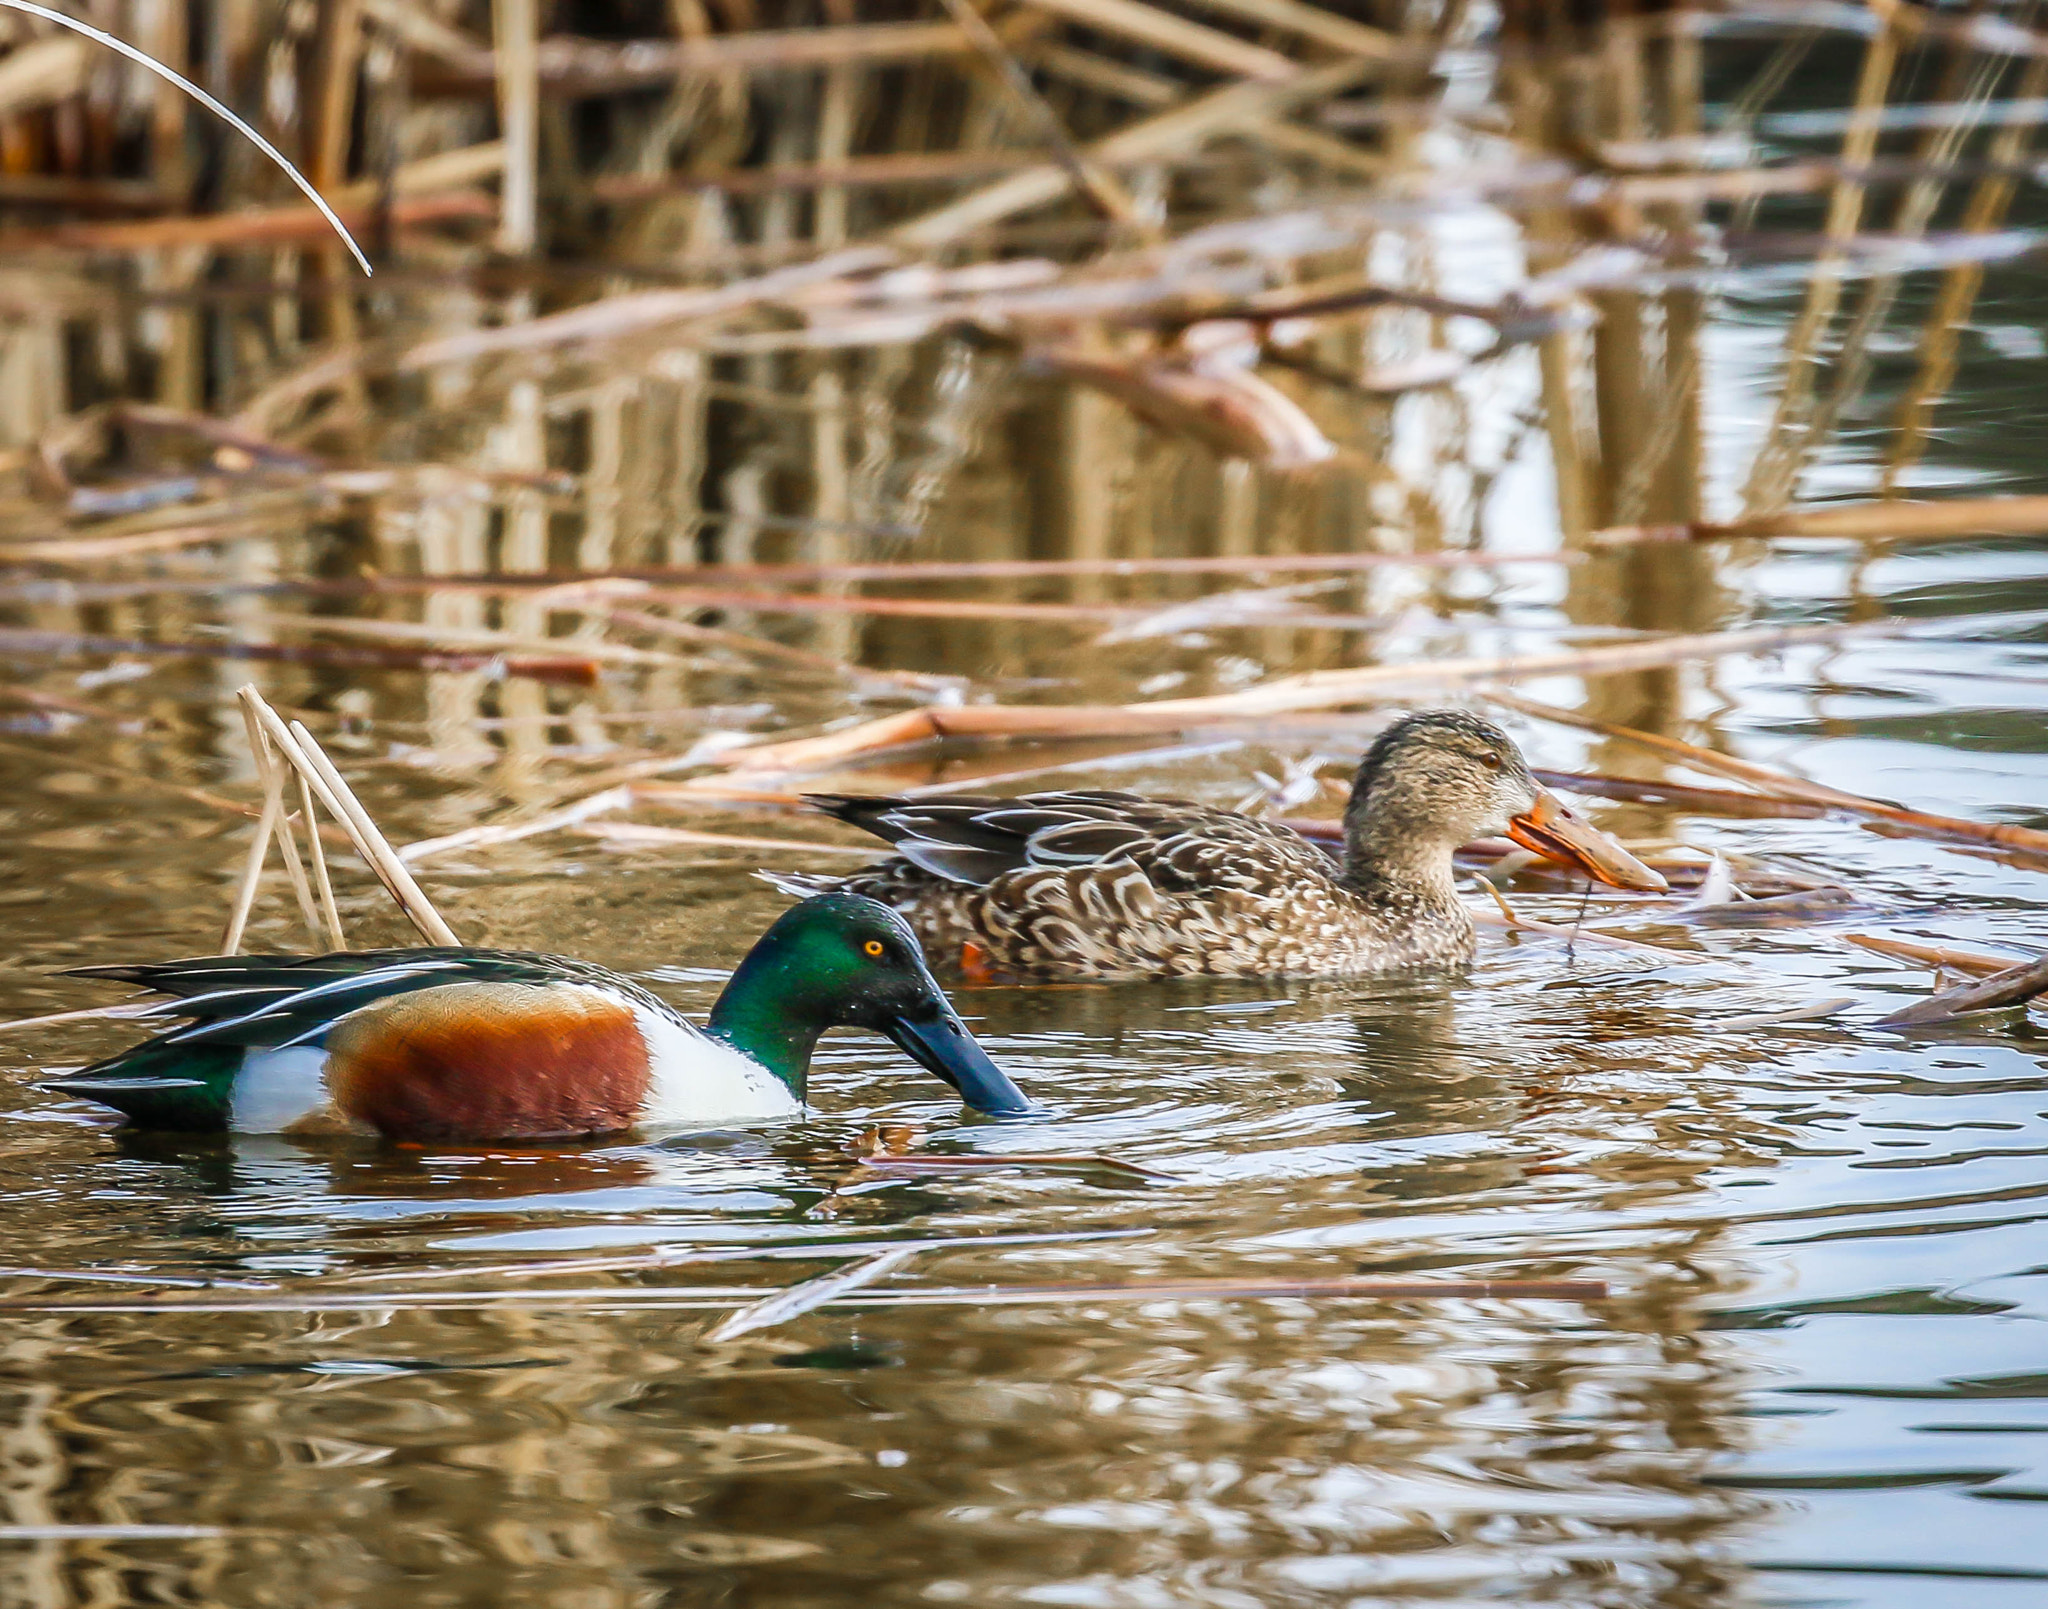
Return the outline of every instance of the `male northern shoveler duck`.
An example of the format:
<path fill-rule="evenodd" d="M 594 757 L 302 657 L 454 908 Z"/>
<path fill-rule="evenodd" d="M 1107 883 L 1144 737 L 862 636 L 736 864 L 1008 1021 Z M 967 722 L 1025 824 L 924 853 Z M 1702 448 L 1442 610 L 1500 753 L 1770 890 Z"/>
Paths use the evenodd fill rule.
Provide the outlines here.
<path fill-rule="evenodd" d="M 318 956 L 214 956 L 139 965 L 83 967 L 70 974 L 135 982 L 171 997 L 161 1012 L 195 1020 L 47 1087 L 117 1108 L 138 1125 L 166 1130 L 378 1134 L 398 1140 L 545 1140 L 650 1127 L 701 1126 L 793 1117 L 801 1111 L 812 1050 L 827 1027 L 852 1026 L 884 1033 L 982 1113 L 1018 1115 L 1032 1104 L 979 1048 L 932 977 L 910 928 L 882 905 L 850 893 L 812 897 L 782 915 L 741 961 L 701 1029 L 633 981 L 595 965 L 546 955 L 450 948 L 347 952 Z"/>
<path fill-rule="evenodd" d="M 1286 827 L 1196 803 L 1101 791 L 1047 793 L 1012 798 L 807 796 L 812 806 L 891 842 L 899 854 L 829 885 L 875 898 L 903 913 L 931 953 L 1010 975 L 1127 979 L 1184 975 L 1340 977 L 1468 959 L 1475 945 L 1474 923 L 1454 891 L 1452 853 L 1469 840 L 1505 832 L 1518 843 L 1619 887 L 1662 891 L 1665 880 L 1536 784 L 1517 745 L 1495 724 L 1467 711 L 1441 710 L 1406 715 L 1376 739 L 1356 775 L 1346 815 L 1343 865 Z M 824 879 L 770 878 L 791 892 L 811 892 Z"/>

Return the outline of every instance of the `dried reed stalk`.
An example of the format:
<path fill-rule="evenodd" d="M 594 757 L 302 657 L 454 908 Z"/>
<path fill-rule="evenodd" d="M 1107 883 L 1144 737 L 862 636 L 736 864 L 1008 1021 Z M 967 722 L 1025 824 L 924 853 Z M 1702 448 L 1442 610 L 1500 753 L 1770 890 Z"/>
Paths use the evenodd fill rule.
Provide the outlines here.
<path fill-rule="evenodd" d="M 2011 966 L 1971 982 L 1936 993 L 1926 999 L 1887 1015 L 1873 1026 L 1882 1029 L 1941 1026 L 1952 1023 L 1969 1014 L 2020 1004 L 2048 991 L 2048 958 Z"/>
<path fill-rule="evenodd" d="M 1601 546 L 1631 545 L 1635 543 L 1777 537 L 1807 537 L 1867 541 L 2032 536 L 2048 533 L 2048 496 L 2019 495 L 1918 503 L 1884 500 L 1765 513 L 1725 523 L 1707 522 L 1612 527 L 1590 533 L 1589 542 Z"/>
<path fill-rule="evenodd" d="M 1609 799 L 1683 808 L 1710 813 L 1754 818 L 1811 819 L 1828 815 L 1827 807 L 1814 802 L 1778 798 L 1750 793 L 1595 773 L 1567 772 L 1532 767 L 1532 773 L 1543 785 Z"/>
<path fill-rule="evenodd" d="M 1850 933 L 1842 935 L 1849 943 L 1898 959 L 1913 961 L 1939 971 L 1952 971 L 1975 977 L 1986 977 L 2026 963 L 2011 956 L 1957 949 L 1946 946 L 1930 946 L 1878 935 Z"/>
<path fill-rule="evenodd" d="M 1498 679 L 1565 674 L 1600 675 L 1737 653 L 1767 652 L 1858 635 L 1903 632 L 1918 623 L 1888 619 L 1785 628 L 1765 627 L 1667 637 L 1582 650 L 1327 670 L 1279 679 L 1232 694 L 1109 706 L 1025 706 L 975 705 L 906 711 L 821 736 L 735 748 L 711 762 L 724 768 L 752 772 L 816 770 L 880 752 L 946 738 L 986 738 L 1116 736 L 1179 730 L 1295 711 L 1335 709 L 1396 692 Z"/>
<path fill-rule="evenodd" d="M 852 1293 L 828 1299 L 823 1305 L 883 1308 L 928 1306 L 1063 1305 L 1092 1301 L 1291 1300 L 1512 1300 L 1605 1301 L 1611 1293 L 1606 1281 L 1574 1280 L 1223 1277 L 948 1287 Z M 445 1309 L 500 1305 L 536 1308 L 600 1305 L 694 1309 L 728 1309 L 782 1296 L 784 1291 L 715 1286 L 611 1286 L 546 1290 L 315 1292 L 237 1298 L 169 1292 L 117 1302 L 97 1299 L 0 1299 L 0 1311 L 28 1313 L 291 1313 Z"/>
<path fill-rule="evenodd" d="M 1583 944 L 1641 955 L 1665 964 L 1698 965 L 1726 965 L 1724 958 L 1699 951 L 1689 952 L 1643 942 L 1581 926 L 1566 926 L 1524 916 L 1514 910 L 1502 892 L 1490 882 L 1481 877 L 1480 888 L 1491 897 L 1498 909 L 1498 916 L 1480 910 L 1471 911 L 1474 921 L 1482 926 L 1499 926 L 1510 931 L 1525 931 L 1560 940 L 1568 945 Z"/>
<path fill-rule="evenodd" d="M 616 41 L 556 36 L 539 42 L 537 64 L 540 82 L 550 96 L 590 96 L 672 84 L 682 76 L 799 70 L 860 63 L 880 65 L 971 54 L 973 45 L 961 28 L 947 23 L 878 23 L 784 29 L 752 28 L 719 35 L 672 39 Z M 494 53 L 480 48 L 460 56 L 451 48 L 441 57 L 446 70 L 440 77 L 425 76 L 424 88 L 494 87 L 499 73 Z"/>
<path fill-rule="evenodd" d="M 703 1335 L 704 1344 L 722 1344 L 754 1331 L 782 1325 L 839 1297 L 883 1279 L 910 1261 L 921 1248 L 912 1244 L 880 1252 L 781 1291 L 733 1312 Z"/>
<path fill-rule="evenodd" d="M 1130 194 L 1109 170 L 1089 161 L 1075 147 L 1062 121 L 1040 94 L 1004 39 L 986 22 L 971 0 L 942 0 L 947 9 L 1001 84 L 1006 95 L 1066 168 L 1077 192 L 1089 201 L 1102 217 L 1127 225 L 1135 221 L 1138 211 Z"/>
<path fill-rule="evenodd" d="M 631 808 L 635 801 L 631 787 L 622 784 L 593 793 L 526 821 L 480 825 L 435 838 L 411 842 L 395 851 L 400 860 L 409 864 L 456 850 L 509 843 L 544 834 L 584 822 L 594 815 Z"/>
<path fill-rule="evenodd" d="M 1414 46 L 1381 29 L 1366 26 L 1322 7 L 1295 0 L 1192 0 L 1193 5 L 1265 28 L 1274 28 L 1295 34 L 1345 56 L 1369 59 L 1411 57 L 1417 53 Z"/>
<path fill-rule="evenodd" d="M 1988 824 L 1905 809 L 1805 780 L 1676 739 L 1610 723 L 1591 716 L 1488 689 L 1487 697 L 1520 712 L 1644 746 L 1696 767 L 1747 781 L 1767 792 L 1828 807 L 1914 837 L 1988 846 L 2048 858 L 2048 832 L 2006 824 Z"/>
<path fill-rule="evenodd" d="M 374 872 L 411 923 L 433 946 L 460 947 L 462 943 L 436 910 L 316 740 L 301 722 L 286 725 L 252 684 L 246 684 L 236 692 L 247 717 L 268 742 L 277 757 L 295 771 L 307 789 L 341 825 L 360 856 Z M 266 792 L 266 814 L 271 807 Z"/>
<path fill-rule="evenodd" d="M 268 616 L 268 623 L 283 630 L 379 640 L 422 643 L 432 651 L 462 653 L 478 649 L 500 659 L 515 655 L 547 657 L 566 646 L 565 639 L 540 635 L 524 635 L 489 628 L 448 626 L 431 623 L 277 613 Z M 576 656 L 590 662 L 646 666 L 673 666 L 685 663 L 677 655 L 619 645 L 588 637 L 573 639 Z"/>
<path fill-rule="evenodd" d="M 1238 78 L 1269 83 L 1283 83 L 1300 72 L 1300 65 L 1285 55 L 1136 0 L 1026 0 L 1030 5 L 1102 34 L 1117 37 L 1190 63 Z"/>
<path fill-rule="evenodd" d="M 1210 92 L 1185 105 L 1163 111 L 1085 147 L 1087 158 L 1108 166 L 1147 161 L 1194 147 L 1214 136 L 1339 92 L 1377 70 L 1377 62 L 1361 57 L 1311 69 L 1298 69 L 1284 81 L 1236 83 Z M 886 238 L 900 247 L 921 251 L 942 247 L 1027 209 L 1058 199 L 1068 185 L 1066 172 L 1050 163 L 1006 178 L 895 227 Z"/>
<path fill-rule="evenodd" d="M 704 626 L 638 610 L 613 608 L 607 617 L 617 625 L 651 635 L 732 650 L 754 657 L 837 677 L 859 684 L 884 684 L 927 695 L 946 693 L 963 685 L 958 678 L 927 673 L 872 668 L 750 634 Z M 689 574 L 681 571 L 664 573 Z"/>
<path fill-rule="evenodd" d="M 297 853 L 291 824 L 282 811 L 287 772 L 247 699 L 241 699 L 241 711 L 250 748 L 264 795 L 263 805 L 231 906 L 219 952 L 226 955 L 238 953 L 273 838 L 282 830 L 280 848 L 309 932 L 318 940 L 322 922 Z M 315 819 L 309 807 L 302 817 L 317 851 L 318 841 Z M 338 916 L 334 928 L 339 934 Z M 334 947 L 346 947 L 343 940 Z"/>

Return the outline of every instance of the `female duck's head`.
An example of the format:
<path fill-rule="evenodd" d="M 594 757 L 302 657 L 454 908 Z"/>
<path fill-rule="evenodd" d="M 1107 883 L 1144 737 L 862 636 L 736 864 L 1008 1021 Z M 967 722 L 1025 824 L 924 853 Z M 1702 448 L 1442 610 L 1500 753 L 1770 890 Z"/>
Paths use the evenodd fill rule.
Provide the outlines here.
<path fill-rule="evenodd" d="M 1379 736 L 1359 767 L 1346 820 L 1350 866 L 1395 868 L 1428 860 L 1448 862 L 1449 852 L 1474 839 L 1504 833 L 1526 848 L 1575 866 L 1613 887 L 1663 891 L 1666 879 L 1631 855 L 1616 839 L 1583 821 L 1534 779 L 1516 743 L 1495 723 L 1463 710 L 1435 710 L 1404 716 Z"/>
<path fill-rule="evenodd" d="M 886 1035 L 922 1066 L 955 1088 L 967 1106 L 991 1115 L 1020 1115 L 1037 1109 L 975 1042 L 930 972 L 918 942 L 902 918 L 874 900 L 851 894 L 830 893 L 809 898 L 782 914 L 739 965 L 710 1014 L 709 1030 L 772 1071 L 800 1095 L 814 1045 L 825 1030 L 837 1026 L 862 1028 Z"/>

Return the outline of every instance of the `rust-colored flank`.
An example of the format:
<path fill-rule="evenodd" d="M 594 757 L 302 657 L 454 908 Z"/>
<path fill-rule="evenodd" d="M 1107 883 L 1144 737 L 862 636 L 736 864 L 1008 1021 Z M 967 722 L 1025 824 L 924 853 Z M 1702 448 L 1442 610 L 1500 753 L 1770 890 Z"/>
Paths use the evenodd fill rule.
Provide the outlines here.
<path fill-rule="evenodd" d="M 355 1014 L 339 1025 L 329 1039 L 328 1083 L 332 1100 L 341 1112 L 398 1139 L 541 1139 L 632 1128 L 644 1104 L 651 1076 L 647 1047 L 631 1007 L 583 988 L 477 983 L 414 991 Z"/>

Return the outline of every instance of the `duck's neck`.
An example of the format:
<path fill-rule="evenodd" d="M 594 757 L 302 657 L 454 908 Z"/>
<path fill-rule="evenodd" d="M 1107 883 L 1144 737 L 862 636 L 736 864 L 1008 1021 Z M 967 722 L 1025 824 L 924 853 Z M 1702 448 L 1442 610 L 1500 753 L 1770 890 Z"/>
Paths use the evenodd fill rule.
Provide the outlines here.
<path fill-rule="evenodd" d="M 741 963 L 714 1005 L 707 1023 L 707 1032 L 768 1070 L 801 1102 L 804 1098 L 808 1068 L 823 1027 L 799 1007 L 805 991 L 778 957 L 762 955 L 759 948 Z"/>
<path fill-rule="evenodd" d="M 1386 808 L 1368 796 L 1354 798 L 1346 816 L 1346 847 L 1342 883 L 1378 911 L 1400 921 L 1435 916 L 1465 919 L 1463 907 L 1456 894 L 1452 856 L 1456 846 L 1437 824 Z"/>

